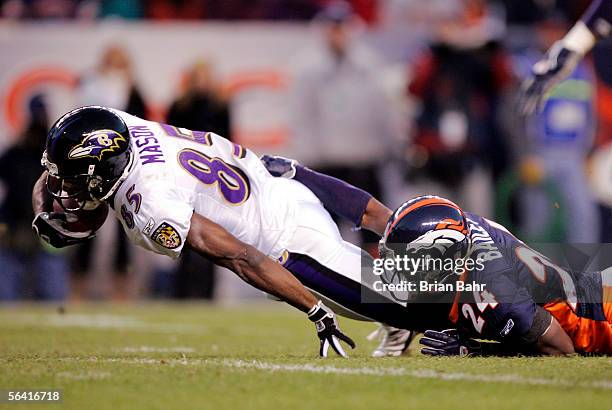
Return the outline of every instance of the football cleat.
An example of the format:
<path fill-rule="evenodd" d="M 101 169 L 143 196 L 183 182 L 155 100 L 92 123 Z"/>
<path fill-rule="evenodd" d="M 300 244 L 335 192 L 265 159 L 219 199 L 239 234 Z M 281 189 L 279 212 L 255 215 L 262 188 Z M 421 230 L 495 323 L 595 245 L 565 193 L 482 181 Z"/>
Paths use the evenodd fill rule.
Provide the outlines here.
<path fill-rule="evenodd" d="M 408 330 L 396 328 L 382 324 L 381 323 L 380 327 L 368 336 L 368 340 L 373 340 L 379 337 L 383 337 L 378 347 L 372 352 L 371 356 L 375 358 L 390 357 L 398 357 L 406 352 L 415 334 L 415 332 Z"/>

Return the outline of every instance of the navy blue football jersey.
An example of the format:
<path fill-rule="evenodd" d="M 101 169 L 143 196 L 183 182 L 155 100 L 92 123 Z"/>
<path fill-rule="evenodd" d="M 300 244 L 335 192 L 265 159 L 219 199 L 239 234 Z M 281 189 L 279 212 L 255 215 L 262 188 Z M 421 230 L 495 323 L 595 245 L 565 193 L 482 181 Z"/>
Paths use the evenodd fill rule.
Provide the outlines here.
<path fill-rule="evenodd" d="M 482 262 L 459 280 L 467 284 L 475 284 L 478 290 L 458 292 L 454 313 L 458 326 L 473 337 L 502 341 L 522 338 L 532 327 L 536 313 L 537 305 L 566 301 L 578 315 L 597 320 L 605 320 L 601 306 L 593 303 L 597 297 L 601 298 L 601 276 L 598 272 L 576 275 L 556 265 L 546 257 L 527 246 L 501 225 L 474 214 L 466 213 L 468 221 L 473 249 L 469 257 Z"/>

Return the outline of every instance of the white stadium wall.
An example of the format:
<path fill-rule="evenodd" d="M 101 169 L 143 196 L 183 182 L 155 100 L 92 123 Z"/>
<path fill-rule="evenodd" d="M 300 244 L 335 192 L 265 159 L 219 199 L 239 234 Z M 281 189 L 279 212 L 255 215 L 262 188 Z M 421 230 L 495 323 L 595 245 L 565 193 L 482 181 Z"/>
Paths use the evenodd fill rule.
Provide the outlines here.
<path fill-rule="evenodd" d="M 23 123 L 29 97 L 44 90 L 50 107 L 50 115 L 53 119 L 79 104 L 75 89 L 79 76 L 97 65 L 105 48 L 113 44 L 118 44 L 127 50 L 131 58 L 136 82 L 142 92 L 155 120 L 163 120 L 164 111 L 178 93 L 182 73 L 195 62 L 202 59 L 211 62 L 216 77 L 231 96 L 232 124 L 233 133 L 237 141 L 258 151 L 270 151 L 288 155 L 292 154 L 286 107 L 287 92 L 291 78 L 293 56 L 314 41 L 316 35 L 310 26 L 289 24 L 157 23 L 138 23 L 104 22 L 96 24 L 68 23 L 39 23 L 17 24 L 6 22 L 0 24 L 0 152 L 14 139 Z"/>

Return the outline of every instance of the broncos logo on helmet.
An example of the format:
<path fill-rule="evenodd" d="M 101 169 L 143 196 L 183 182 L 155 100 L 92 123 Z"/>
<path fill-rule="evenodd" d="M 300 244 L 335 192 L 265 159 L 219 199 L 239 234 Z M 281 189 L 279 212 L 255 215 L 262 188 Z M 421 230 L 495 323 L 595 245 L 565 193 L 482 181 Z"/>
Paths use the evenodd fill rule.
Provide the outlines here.
<path fill-rule="evenodd" d="M 68 156 L 71 159 L 77 159 L 87 157 L 95 158 L 101 160 L 105 153 L 111 153 L 122 150 L 126 143 L 125 137 L 114 130 L 102 129 L 85 134 L 82 142 L 74 147 L 69 151 Z"/>
<path fill-rule="evenodd" d="M 437 250 L 439 255 L 445 255 L 453 245 L 466 239 L 465 234 L 454 229 L 450 228 L 440 228 L 436 227 L 435 229 L 427 232 L 412 242 L 406 245 L 406 250 L 413 254 L 417 254 L 423 251 Z"/>
<path fill-rule="evenodd" d="M 445 267 L 445 261 L 462 259 L 469 254 L 470 246 L 469 230 L 466 216 L 459 206 L 447 199 L 435 196 L 421 196 L 410 200 L 401 205 L 392 215 L 389 220 L 383 237 L 379 243 L 379 252 L 381 257 L 387 259 L 399 258 L 438 260 L 438 264 L 422 265 L 408 276 L 403 272 L 389 272 L 393 275 L 403 274 L 405 279 L 416 282 L 423 281 L 442 283 L 457 277 L 452 270 Z M 421 300 L 425 293 L 421 292 L 412 292 L 403 299 Z"/>

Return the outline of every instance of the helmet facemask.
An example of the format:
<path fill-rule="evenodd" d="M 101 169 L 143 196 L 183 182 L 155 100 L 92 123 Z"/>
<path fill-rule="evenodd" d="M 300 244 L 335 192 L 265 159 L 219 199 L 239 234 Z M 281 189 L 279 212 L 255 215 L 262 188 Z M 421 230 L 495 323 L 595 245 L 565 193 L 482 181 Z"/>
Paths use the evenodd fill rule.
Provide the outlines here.
<path fill-rule="evenodd" d="M 48 160 L 45 152 L 40 163 L 47 169 L 48 173 L 46 184 L 47 191 L 66 212 L 74 212 L 82 210 L 92 210 L 96 208 L 104 201 L 111 197 L 119 186 L 122 181 L 126 178 L 132 163 L 132 159 L 131 152 L 128 152 L 129 157 L 129 161 L 120 177 L 113 179 L 105 179 L 100 176 L 95 174 L 95 165 L 90 165 L 88 169 L 88 174 L 82 174 L 66 176 L 59 175 L 57 166 Z M 75 201 L 77 205 L 74 206 Z"/>
<path fill-rule="evenodd" d="M 459 279 L 462 272 L 457 271 L 456 266 L 464 266 L 465 260 L 470 254 L 470 236 L 458 231 L 449 229 L 433 230 L 410 243 L 388 243 L 385 236 L 379 241 L 379 256 L 384 259 L 402 259 L 401 265 L 407 270 L 395 270 L 386 272 L 387 276 L 393 280 L 395 276 L 399 276 L 401 280 L 415 284 L 415 291 L 408 292 L 406 302 L 425 303 L 441 302 L 453 296 L 449 293 L 437 290 L 427 291 L 420 290 L 420 284 L 423 282 L 442 285 L 453 283 Z"/>
<path fill-rule="evenodd" d="M 453 239 L 446 238 L 442 241 L 437 241 L 433 243 L 428 239 L 425 243 L 418 243 L 409 244 L 407 248 L 407 253 L 412 253 L 412 257 L 421 259 L 423 261 L 423 268 L 415 271 L 413 280 L 430 284 L 441 285 L 454 284 L 461 276 L 464 271 L 462 268 L 465 264 L 465 259 L 468 255 L 469 243 L 469 237 L 455 231 L 452 231 L 457 234 L 457 238 Z M 430 301 L 439 300 L 449 293 L 434 286 L 433 290 L 419 290 L 418 295 L 418 301 Z"/>

